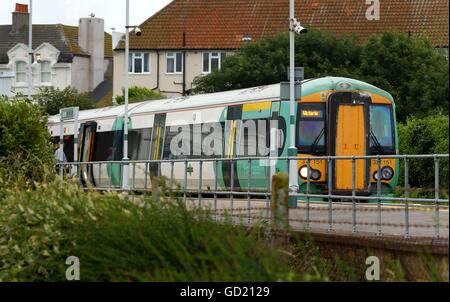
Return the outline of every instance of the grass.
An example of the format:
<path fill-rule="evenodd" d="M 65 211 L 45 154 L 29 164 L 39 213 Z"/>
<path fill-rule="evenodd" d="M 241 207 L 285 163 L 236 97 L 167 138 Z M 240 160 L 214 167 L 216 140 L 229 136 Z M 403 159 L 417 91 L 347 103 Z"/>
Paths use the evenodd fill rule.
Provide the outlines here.
<path fill-rule="evenodd" d="M 262 223 L 251 229 L 233 225 L 229 219 L 219 222 L 213 220 L 209 212 L 198 210 L 187 210 L 178 198 L 165 198 L 157 202 L 145 197 L 134 203 L 120 194 L 110 193 L 84 192 L 75 184 L 57 180 L 47 184 L 36 184 L 29 189 L 19 186 L 0 187 L 0 281 L 66 281 L 65 273 L 68 266 L 64 263 L 69 256 L 77 256 L 80 261 L 81 281 L 182 281 L 220 281 L 225 282 L 256 281 L 365 281 L 365 256 L 374 254 L 362 249 L 343 249 L 332 245 L 317 245 L 312 239 L 303 240 L 297 239 L 287 243 L 276 242 L 267 236 L 267 230 Z M 398 259 L 388 258 L 384 262 L 384 281 L 400 281 L 406 278 Z M 439 273 L 427 259 L 427 267 L 432 280 L 439 280 Z"/>

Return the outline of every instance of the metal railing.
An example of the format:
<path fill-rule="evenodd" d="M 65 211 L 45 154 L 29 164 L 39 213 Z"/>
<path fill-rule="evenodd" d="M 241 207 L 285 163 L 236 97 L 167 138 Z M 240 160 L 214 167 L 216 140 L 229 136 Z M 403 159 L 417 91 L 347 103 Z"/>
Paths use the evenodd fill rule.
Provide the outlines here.
<path fill-rule="evenodd" d="M 171 193 L 175 189 L 176 184 L 184 204 L 211 208 L 216 218 L 226 214 L 238 220 L 244 218 L 248 225 L 257 219 L 270 219 L 270 212 L 272 193 L 272 177 L 280 165 L 287 170 L 291 161 L 306 162 L 307 171 L 311 171 L 312 162 L 326 163 L 326 181 L 319 183 L 311 179 L 311 173 L 307 173 L 307 177 L 302 184 L 300 191 L 291 191 L 290 196 L 298 199 L 297 207 L 291 207 L 288 219 L 293 226 L 303 228 L 308 231 L 323 230 L 330 232 L 373 233 L 379 236 L 388 235 L 399 235 L 409 238 L 413 236 L 448 239 L 448 210 L 449 206 L 448 191 L 448 184 L 442 185 L 440 174 L 443 160 L 448 164 L 449 154 L 441 155 L 428 155 L 341 156 L 307 157 L 269 157 L 250 157 L 159 160 L 64 163 L 58 164 L 58 171 L 65 177 L 70 176 L 85 182 L 90 189 L 102 191 L 127 191 L 146 195 L 152 192 L 152 176 L 164 176 L 169 180 Z M 434 160 L 434 170 L 427 171 L 434 174 L 434 198 L 422 197 L 411 197 L 410 176 L 411 161 L 418 160 Z M 382 185 L 388 183 L 381 178 L 382 161 L 387 159 L 398 161 L 404 178 L 402 192 L 397 188 L 397 197 L 391 191 L 388 197 Z M 351 187 L 345 192 L 336 192 L 332 174 L 338 161 L 351 161 Z M 357 188 L 357 161 L 369 161 L 376 162 L 377 181 L 369 172 L 364 191 Z M 128 168 L 130 172 L 130 188 L 122 188 L 121 176 L 123 168 Z M 254 175 L 254 167 L 263 172 L 264 177 Z M 314 192 L 311 187 L 318 184 L 321 188 L 320 192 Z M 247 168 L 244 174 L 235 168 Z M 194 173 L 193 165 L 198 169 L 198 173 Z M 240 178 L 236 177 L 236 172 L 240 173 Z M 395 177 L 400 177 L 398 170 Z M 343 217 L 347 220 L 338 220 Z"/>

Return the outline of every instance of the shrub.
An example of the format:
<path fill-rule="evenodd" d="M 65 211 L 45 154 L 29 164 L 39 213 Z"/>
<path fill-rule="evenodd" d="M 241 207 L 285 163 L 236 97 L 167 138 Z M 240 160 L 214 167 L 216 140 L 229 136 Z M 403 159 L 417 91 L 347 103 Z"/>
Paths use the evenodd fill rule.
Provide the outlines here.
<path fill-rule="evenodd" d="M 133 203 L 117 194 L 86 193 L 75 185 L 58 181 L 47 185 L 38 185 L 35 190 L 19 190 L 12 188 L 4 191 L 0 206 L 0 281 L 65 281 L 66 258 L 73 255 L 81 259 L 81 281 L 286 281 L 300 279 L 299 275 L 291 273 L 288 258 L 283 251 L 267 244 L 260 232 L 249 231 L 244 227 L 235 227 L 229 222 L 221 223 L 214 221 L 209 213 L 198 210 L 189 211 L 176 200 L 159 205 L 143 197 Z"/>
<path fill-rule="evenodd" d="M 410 117 L 405 124 L 399 124 L 399 132 L 400 154 L 448 154 L 449 148 L 449 117 L 441 113 L 439 113 L 424 118 Z M 410 161 L 410 177 L 409 181 L 411 186 L 420 188 L 425 191 L 430 188 L 433 193 L 434 183 L 434 160 L 414 159 Z M 447 158 L 440 161 L 440 175 L 441 187 L 448 191 L 449 181 L 449 163 Z M 404 183 L 403 174 L 403 169 L 401 172 L 401 182 Z"/>
<path fill-rule="evenodd" d="M 59 114 L 59 110 L 62 108 L 73 107 L 80 107 L 80 110 L 86 110 L 94 108 L 94 102 L 90 97 L 88 93 L 80 93 L 75 89 L 71 87 L 67 87 L 62 90 L 56 88 L 50 87 L 46 87 L 44 88 L 40 88 L 39 93 L 33 98 L 43 107 L 45 112 L 50 115 L 54 115 Z"/>
<path fill-rule="evenodd" d="M 134 103 L 142 101 L 155 100 L 163 99 L 166 98 L 159 93 L 153 90 L 152 90 L 142 87 L 133 86 L 129 88 L 129 104 Z M 125 103 L 124 97 L 125 93 L 124 89 L 122 90 L 123 94 L 122 96 L 117 96 L 116 99 L 117 104 L 121 105 Z"/>
<path fill-rule="evenodd" d="M 0 98 L 0 186 L 6 183 L 15 182 L 19 181 L 23 184 L 42 181 L 47 177 L 54 164 L 54 159 L 52 147 L 50 141 L 50 135 L 47 129 L 47 119 L 43 114 L 41 107 L 28 100 Z"/>

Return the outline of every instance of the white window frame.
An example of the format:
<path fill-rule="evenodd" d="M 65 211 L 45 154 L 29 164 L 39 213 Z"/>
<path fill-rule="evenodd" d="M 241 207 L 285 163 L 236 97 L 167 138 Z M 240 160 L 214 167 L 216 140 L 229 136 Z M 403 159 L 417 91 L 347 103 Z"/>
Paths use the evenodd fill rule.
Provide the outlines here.
<path fill-rule="evenodd" d="M 40 67 L 40 83 L 45 85 L 46 83 L 47 85 L 50 84 L 51 86 L 52 82 L 52 65 L 50 60 L 45 60 L 41 62 Z M 50 75 L 50 81 L 47 81 L 45 82 L 41 79 L 43 79 L 43 73 L 49 73 Z M 49 65 L 49 71 L 43 71 L 42 65 L 43 67 L 44 63 L 48 63 Z"/>
<path fill-rule="evenodd" d="M 208 51 L 206 52 L 202 52 L 201 60 L 202 62 L 202 74 L 209 74 L 213 71 L 211 71 L 211 66 L 212 66 L 211 62 L 213 58 L 212 54 L 215 53 L 219 54 L 218 55 L 213 57 L 215 58 L 213 59 L 218 59 L 219 65 L 219 69 L 217 70 L 221 70 L 222 66 L 222 54 L 225 54 L 225 58 L 228 55 L 227 52 L 223 51 Z M 208 71 L 204 71 L 205 68 L 204 63 L 204 56 L 205 54 L 209 54 L 209 58 L 208 63 L 209 61 L 209 66 Z"/>
<path fill-rule="evenodd" d="M 22 60 L 18 60 L 14 62 L 15 79 L 15 83 L 21 85 L 27 85 L 27 62 L 26 62 Z M 24 71 L 19 72 L 22 74 L 24 74 L 25 78 L 25 81 L 21 82 L 18 81 L 18 73 L 17 66 L 19 63 L 23 63 L 25 67 Z"/>
<path fill-rule="evenodd" d="M 173 51 L 175 52 L 167 52 L 166 55 L 166 74 L 170 75 L 173 74 L 181 74 L 183 73 L 184 65 L 183 59 L 184 60 L 183 56 L 183 52 L 177 52 Z M 168 69 L 168 61 L 169 59 L 173 59 L 174 61 L 174 72 L 169 72 Z M 177 71 L 176 69 L 177 65 L 177 54 L 181 54 L 181 71 Z"/>
<path fill-rule="evenodd" d="M 130 66 L 128 67 L 132 70 L 128 72 L 131 74 L 139 75 L 146 74 L 151 74 L 151 57 L 149 52 L 130 52 L 131 62 Z M 140 59 L 142 60 L 141 67 L 142 72 L 135 72 L 135 59 Z M 146 53 L 148 56 L 148 71 L 144 71 L 145 63 L 145 57 Z M 127 59 L 130 60 L 130 58 Z"/>

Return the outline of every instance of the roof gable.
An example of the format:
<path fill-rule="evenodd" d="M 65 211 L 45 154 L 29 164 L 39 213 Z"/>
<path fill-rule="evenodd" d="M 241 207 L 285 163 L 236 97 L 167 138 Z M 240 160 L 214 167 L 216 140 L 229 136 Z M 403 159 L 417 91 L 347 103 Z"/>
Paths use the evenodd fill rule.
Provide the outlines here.
<path fill-rule="evenodd" d="M 48 43 L 60 51 L 58 62 L 72 62 L 73 56 L 89 56 L 89 54 L 78 46 L 78 27 L 59 24 L 55 24 L 51 25 L 33 25 L 33 50 L 45 43 Z M 0 25 L 0 64 L 4 64 L 8 63 L 8 51 L 13 48 L 19 43 L 26 45 L 28 44 L 28 30 L 17 33 L 11 33 L 11 25 Z M 112 40 L 111 35 L 105 32 L 105 58 L 113 58 L 112 47 Z"/>
<path fill-rule="evenodd" d="M 178 49 L 183 48 L 183 32 L 186 32 L 186 49 L 235 49 L 241 47 L 245 35 L 251 36 L 253 41 L 282 32 L 288 32 L 289 0 L 175 0 L 144 22 L 141 26 L 143 35 L 139 37 L 131 36 L 130 41 L 130 49 Z M 371 35 L 388 31 L 394 31 L 408 33 L 415 36 L 427 36 L 435 46 L 448 46 L 448 12 L 449 4 L 448 0 L 398 0 L 382 1 L 380 5 L 380 20 L 368 20 L 365 15 L 371 5 L 366 4 L 366 1 L 344 0 L 340 1 L 332 0 L 296 0 L 296 14 L 298 19 L 308 26 L 332 32 L 337 35 L 354 33 L 364 41 Z M 120 43 L 118 49 L 124 49 L 124 43 Z"/>

